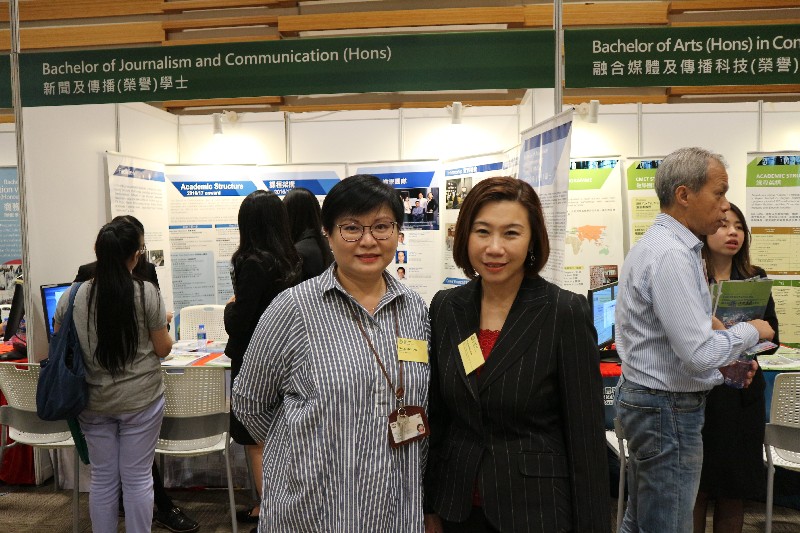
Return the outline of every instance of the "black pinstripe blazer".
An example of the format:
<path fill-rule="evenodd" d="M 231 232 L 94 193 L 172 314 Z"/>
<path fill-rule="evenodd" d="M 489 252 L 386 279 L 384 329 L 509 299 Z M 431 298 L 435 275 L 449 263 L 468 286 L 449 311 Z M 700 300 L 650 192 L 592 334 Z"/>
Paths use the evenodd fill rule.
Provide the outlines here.
<path fill-rule="evenodd" d="M 437 292 L 430 309 L 432 326 L 430 415 L 431 445 L 425 480 L 425 512 L 436 512 L 444 519 L 459 522 L 468 517 L 476 484 L 483 501 L 484 514 L 494 527 L 504 532 L 607 532 L 611 530 L 609 484 L 604 427 L 602 388 L 596 337 L 585 298 L 536 277 L 524 279 L 496 343 L 479 376 L 474 372 L 466 376 L 457 345 L 479 329 L 481 290 L 479 278 L 459 288 Z"/>

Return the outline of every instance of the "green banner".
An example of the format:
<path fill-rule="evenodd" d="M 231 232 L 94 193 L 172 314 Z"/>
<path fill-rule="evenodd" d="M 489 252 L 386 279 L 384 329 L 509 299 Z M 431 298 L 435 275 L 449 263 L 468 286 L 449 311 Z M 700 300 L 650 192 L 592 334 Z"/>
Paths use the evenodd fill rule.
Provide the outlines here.
<path fill-rule="evenodd" d="M 521 30 L 513 31 L 349 37 L 82 51 L 51 53 L 26 53 L 21 56 L 22 101 L 24 106 L 43 106 L 165 100 L 369 92 L 421 91 L 552 87 L 554 83 L 554 32 L 550 30 Z"/>
<path fill-rule="evenodd" d="M 582 160 L 578 159 L 572 161 L 569 173 L 569 182 L 568 189 L 572 191 L 583 190 L 597 190 L 601 189 L 614 169 L 618 161 L 617 159 L 599 160 Z"/>
<path fill-rule="evenodd" d="M 773 156 L 755 157 L 747 166 L 746 187 L 796 187 L 800 186 L 800 156 L 796 155 L 782 155 L 780 156 Z"/>
<path fill-rule="evenodd" d="M 766 26 L 697 27 L 565 30 L 565 86 L 569 88 L 671 86 L 740 85 L 796 84 L 800 70 L 800 25 L 772 25 Z"/>
<path fill-rule="evenodd" d="M 12 108 L 12 102 L 11 75 L 10 54 L 2 54 L 0 57 L 0 108 Z"/>
<path fill-rule="evenodd" d="M 661 159 L 655 160 L 635 160 L 628 168 L 626 174 L 628 190 L 632 191 L 639 190 L 653 190 L 656 172 Z"/>

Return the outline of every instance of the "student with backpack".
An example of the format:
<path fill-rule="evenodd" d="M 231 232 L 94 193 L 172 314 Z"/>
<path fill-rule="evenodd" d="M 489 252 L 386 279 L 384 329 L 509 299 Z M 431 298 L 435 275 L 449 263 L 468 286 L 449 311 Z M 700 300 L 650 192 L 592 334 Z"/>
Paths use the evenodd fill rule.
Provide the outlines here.
<path fill-rule="evenodd" d="M 153 481 L 151 469 L 164 408 L 164 391 L 159 358 L 168 355 L 172 345 L 167 329 L 165 306 L 157 288 L 150 282 L 138 279 L 131 274 L 145 248 L 141 232 L 128 221 L 120 220 L 102 226 L 95 243 L 97 262 L 94 278 L 82 284 L 75 295 L 73 318 L 84 357 L 89 395 L 88 406 L 79 416 L 80 426 L 86 437 L 92 464 L 92 478 L 89 507 L 93 531 L 116 531 L 118 518 L 118 494 L 122 486 L 126 531 L 150 531 L 153 515 Z M 55 316 L 55 331 L 59 329 L 68 305 L 68 298 L 61 298 Z"/>

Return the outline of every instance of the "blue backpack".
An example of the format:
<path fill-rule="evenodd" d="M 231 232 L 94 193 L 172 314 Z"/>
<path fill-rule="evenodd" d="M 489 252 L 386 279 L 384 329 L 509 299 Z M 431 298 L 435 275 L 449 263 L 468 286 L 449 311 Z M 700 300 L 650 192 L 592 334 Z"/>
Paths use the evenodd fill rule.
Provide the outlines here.
<path fill-rule="evenodd" d="M 65 420 L 75 418 L 85 409 L 88 403 L 88 386 L 85 378 L 84 355 L 78 337 L 73 318 L 74 299 L 81 282 L 73 285 L 69 295 L 69 306 L 63 318 L 59 331 L 52 336 L 47 359 L 40 362 L 41 368 L 36 394 L 37 413 L 40 418 L 48 421 Z"/>

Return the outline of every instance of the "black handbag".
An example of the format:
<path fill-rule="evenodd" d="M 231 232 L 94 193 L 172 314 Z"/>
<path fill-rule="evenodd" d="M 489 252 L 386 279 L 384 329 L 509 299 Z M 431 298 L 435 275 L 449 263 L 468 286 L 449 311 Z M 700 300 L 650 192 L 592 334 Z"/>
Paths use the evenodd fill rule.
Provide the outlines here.
<path fill-rule="evenodd" d="M 74 299 L 81 282 L 72 286 L 69 297 L 69 306 L 63 318 L 59 331 L 53 335 L 49 346 L 48 359 L 42 360 L 36 395 L 37 413 L 40 418 L 48 421 L 65 420 L 77 417 L 88 405 L 88 386 L 86 382 L 83 355 L 73 318 Z"/>

